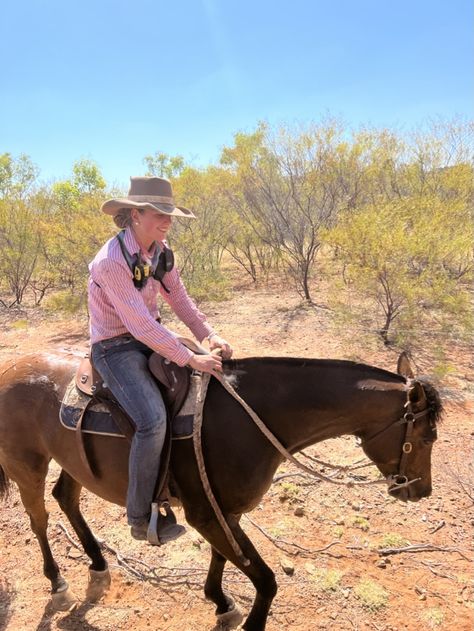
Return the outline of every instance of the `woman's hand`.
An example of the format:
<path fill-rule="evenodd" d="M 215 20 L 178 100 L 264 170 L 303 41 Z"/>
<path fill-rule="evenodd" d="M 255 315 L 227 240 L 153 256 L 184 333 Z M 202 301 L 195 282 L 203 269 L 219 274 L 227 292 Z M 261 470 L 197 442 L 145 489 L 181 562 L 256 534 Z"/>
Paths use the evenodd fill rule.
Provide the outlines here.
<path fill-rule="evenodd" d="M 222 359 L 220 355 L 214 354 L 200 355 L 194 354 L 188 363 L 189 366 L 195 370 L 212 374 L 216 372 L 222 373 Z"/>
<path fill-rule="evenodd" d="M 216 349 L 221 349 L 222 353 L 222 359 L 230 359 L 233 353 L 233 350 L 229 343 L 226 340 L 215 334 L 210 337 L 209 342 L 211 352 Z"/>

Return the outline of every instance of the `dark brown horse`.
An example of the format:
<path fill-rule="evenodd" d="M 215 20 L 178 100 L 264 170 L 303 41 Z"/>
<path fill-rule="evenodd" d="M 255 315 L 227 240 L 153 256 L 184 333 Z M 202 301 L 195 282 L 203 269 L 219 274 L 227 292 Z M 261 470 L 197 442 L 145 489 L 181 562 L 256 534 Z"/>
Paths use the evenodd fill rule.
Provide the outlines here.
<path fill-rule="evenodd" d="M 394 486 L 388 491 L 404 500 L 418 500 L 431 494 L 431 449 L 436 436 L 435 424 L 441 412 L 440 399 L 432 386 L 414 379 L 406 360 L 399 360 L 398 374 L 347 361 L 286 358 L 250 358 L 224 362 L 225 374 L 233 375 L 236 389 L 289 451 L 293 453 L 319 441 L 347 434 L 358 436 L 364 450 L 386 478 L 403 475 L 410 484 L 400 487 Z M 128 442 L 122 439 L 105 436 L 86 435 L 85 441 L 97 478 L 86 471 L 77 452 L 74 433 L 63 428 L 58 421 L 59 406 L 65 389 L 76 367 L 77 359 L 54 354 L 31 355 L 0 368 L 0 494 L 6 492 L 8 478 L 16 482 L 44 557 L 44 573 L 51 582 L 53 603 L 57 609 L 70 608 L 73 597 L 52 555 L 47 538 L 47 516 L 44 503 L 44 490 L 49 460 L 54 459 L 63 469 L 53 492 L 91 560 L 88 599 L 95 600 L 100 597 L 110 582 L 106 561 L 80 511 L 79 496 L 82 485 L 105 500 L 124 506 L 127 486 Z M 204 592 L 216 605 L 216 614 L 222 622 L 232 615 L 233 605 L 222 589 L 222 575 L 227 559 L 235 564 L 252 582 L 256 590 L 256 598 L 243 627 L 248 631 L 264 630 L 269 609 L 277 590 L 274 574 L 264 562 L 239 524 L 240 516 L 256 507 L 269 487 L 283 457 L 266 439 L 237 402 L 226 392 L 218 381 L 211 379 L 205 406 L 202 433 L 204 454 L 208 475 L 216 497 L 236 539 L 249 563 L 245 565 L 235 555 L 203 491 L 191 440 L 177 441 L 173 446 L 171 462 L 172 484 L 184 508 L 187 521 L 212 545 L 212 556 Z"/>

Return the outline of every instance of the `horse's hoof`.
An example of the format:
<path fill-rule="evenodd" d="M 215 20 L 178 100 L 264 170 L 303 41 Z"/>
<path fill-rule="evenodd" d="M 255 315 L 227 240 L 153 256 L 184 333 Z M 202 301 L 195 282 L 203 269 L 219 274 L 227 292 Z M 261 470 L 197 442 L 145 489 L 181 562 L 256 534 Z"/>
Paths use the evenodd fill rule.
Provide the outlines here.
<path fill-rule="evenodd" d="M 56 592 L 51 594 L 51 599 L 52 607 L 54 611 L 70 611 L 75 608 L 77 604 L 77 600 L 75 596 L 71 590 L 67 587 L 61 591 Z"/>
<path fill-rule="evenodd" d="M 90 602 L 97 602 L 109 588 L 111 583 L 111 578 L 109 570 L 99 571 L 89 569 L 89 581 L 86 593 L 86 600 Z"/>
<path fill-rule="evenodd" d="M 240 624 L 243 620 L 243 616 L 242 614 L 235 604 L 235 602 L 228 597 L 230 609 L 226 612 L 221 614 L 216 614 L 217 624 L 216 629 L 235 629 L 240 628 Z"/>

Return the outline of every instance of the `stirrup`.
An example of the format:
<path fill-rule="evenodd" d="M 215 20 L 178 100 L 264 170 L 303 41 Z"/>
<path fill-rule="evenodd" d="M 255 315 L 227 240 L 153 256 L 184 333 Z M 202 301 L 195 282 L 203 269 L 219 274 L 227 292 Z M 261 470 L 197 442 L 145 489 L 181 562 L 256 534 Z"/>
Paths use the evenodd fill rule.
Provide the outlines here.
<path fill-rule="evenodd" d="M 162 545 L 178 538 L 185 532 L 185 527 L 178 524 L 175 516 L 168 502 L 166 501 L 159 505 L 156 501 L 151 504 L 151 515 L 147 532 L 147 539 L 150 544 L 155 545 Z M 165 511 L 164 516 L 160 509 Z"/>

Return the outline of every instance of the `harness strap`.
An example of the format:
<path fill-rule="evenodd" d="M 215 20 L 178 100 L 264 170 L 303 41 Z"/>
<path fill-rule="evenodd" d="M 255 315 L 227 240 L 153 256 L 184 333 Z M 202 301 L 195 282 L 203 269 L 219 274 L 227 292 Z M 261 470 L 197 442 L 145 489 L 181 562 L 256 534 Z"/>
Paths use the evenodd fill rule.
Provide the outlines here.
<path fill-rule="evenodd" d="M 81 461 L 86 470 L 91 476 L 94 480 L 96 477 L 94 473 L 89 462 L 85 449 L 82 428 L 82 423 L 86 412 L 93 402 L 93 397 L 87 403 L 83 409 L 79 418 L 76 425 L 76 442 L 80 458 Z"/>
<path fill-rule="evenodd" d="M 376 438 L 380 436 L 395 425 L 401 425 L 407 423 L 414 423 L 415 420 L 424 416 L 428 413 L 428 409 L 423 411 L 416 413 L 410 411 L 405 413 L 399 420 L 391 423 L 387 426 L 369 438 L 361 442 L 361 444 L 366 445 Z"/>
<path fill-rule="evenodd" d="M 201 378 L 201 387 L 197 399 L 197 406 L 193 434 L 193 443 L 201 481 L 207 497 L 222 528 L 234 552 L 240 561 L 245 566 L 250 565 L 250 561 L 245 557 L 228 524 L 213 493 L 206 470 L 204 460 L 202 449 L 202 433 L 201 435 L 203 416 L 203 411 L 204 403 L 211 375 L 208 373 L 202 373 Z"/>
<path fill-rule="evenodd" d="M 415 419 L 407 421 L 407 429 L 404 442 L 402 448 L 402 452 L 400 460 L 399 469 L 399 475 L 405 477 L 405 470 L 408 460 L 408 456 L 412 451 L 411 435 L 413 430 Z"/>

